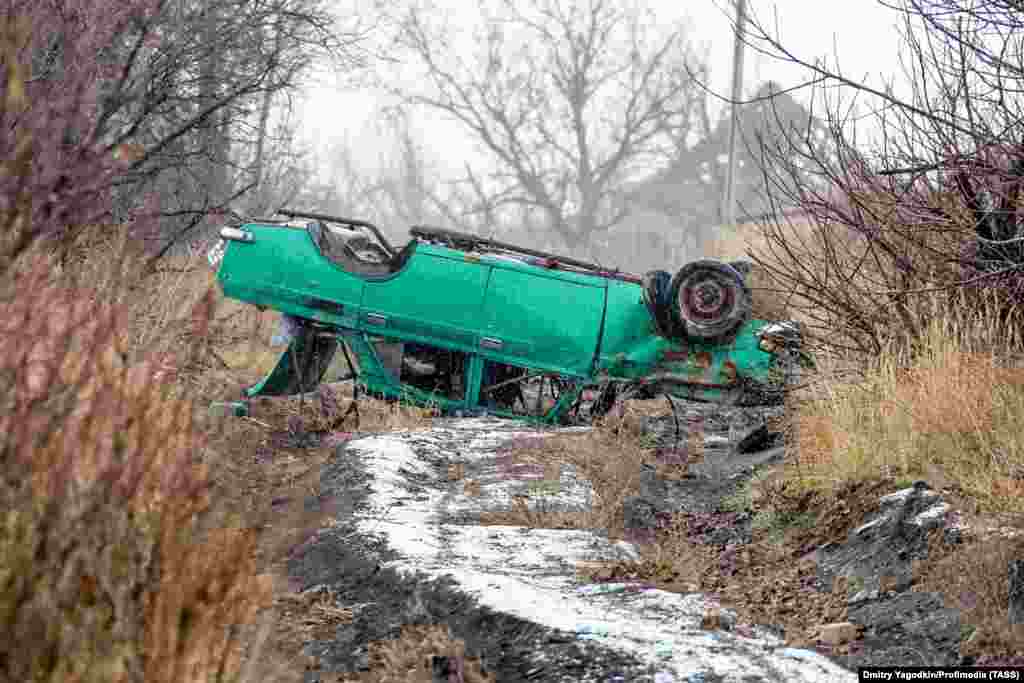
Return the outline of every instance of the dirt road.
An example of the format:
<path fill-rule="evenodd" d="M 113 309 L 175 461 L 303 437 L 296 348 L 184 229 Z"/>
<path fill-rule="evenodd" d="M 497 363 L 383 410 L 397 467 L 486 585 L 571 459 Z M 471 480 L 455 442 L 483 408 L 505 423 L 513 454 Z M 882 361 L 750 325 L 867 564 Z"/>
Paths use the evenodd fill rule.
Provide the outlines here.
<path fill-rule="evenodd" d="M 322 472 L 319 503 L 335 506 L 334 522 L 296 552 L 288 568 L 299 590 L 329 589 L 354 610 L 354 622 L 339 627 L 332 639 L 310 643 L 308 653 L 318 658 L 324 671 L 357 671 L 366 667 L 369 642 L 397 636 L 404 623 L 444 622 L 466 643 L 467 655 L 479 658 L 498 681 L 744 681 L 853 681 L 856 675 L 814 652 L 789 648 L 767 630 L 747 638 L 725 630 L 703 631 L 700 616 L 715 603 L 700 593 L 682 594 L 649 589 L 599 593 L 580 585 L 574 574 L 574 563 L 633 556 L 636 552 L 627 542 L 610 543 L 600 531 L 481 526 L 474 521 L 478 513 L 508 506 L 530 483 L 509 478 L 499 465 L 496 451 L 501 444 L 524 434 L 523 427 L 496 420 L 448 420 L 429 430 L 359 438 L 340 448 Z M 777 457 L 777 452 L 763 451 L 721 464 L 714 458 L 704 467 L 725 467 L 712 478 L 693 479 L 693 505 L 700 508 L 728 492 L 730 475 Z M 582 509 L 592 501 L 593 491 L 570 470 L 563 469 L 558 487 L 539 504 L 562 510 Z M 451 465 L 460 465 L 479 486 L 471 495 L 446 475 Z"/>

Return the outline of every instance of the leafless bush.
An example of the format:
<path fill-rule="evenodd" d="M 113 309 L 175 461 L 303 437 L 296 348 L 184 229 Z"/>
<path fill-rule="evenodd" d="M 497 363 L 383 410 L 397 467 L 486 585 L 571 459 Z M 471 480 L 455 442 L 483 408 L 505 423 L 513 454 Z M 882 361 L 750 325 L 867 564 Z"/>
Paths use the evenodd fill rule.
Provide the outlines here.
<path fill-rule="evenodd" d="M 24 33 L 3 22 L 0 51 L 6 72 L 0 102 L 0 146 L 15 153 L 4 157 L 0 222 L 0 382 L 5 388 L 0 405 L 0 681 L 229 681 L 237 672 L 239 651 L 233 626 L 247 620 L 266 597 L 268 584 L 255 573 L 252 533 L 223 529 L 203 533 L 198 518 L 208 505 L 209 482 L 198 456 L 202 443 L 191 403 L 170 395 L 166 365 L 143 354 L 128 354 L 123 301 L 138 267 L 129 249 L 110 257 L 107 271 L 87 288 L 74 276 L 75 262 L 54 253 L 48 235 L 60 235 L 77 244 L 81 226 L 102 203 L 90 173 L 107 173 L 97 154 L 54 154 L 38 126 L 11 124 L 28 115 L 29 103 L 17 53 Z M 193 340 L 203 338 L 212 310 L 212 299 L 207 295 L 186 319 Z M 62 184 L 57 176 L 83 181 Z"/>
<path fill-rule="evenodd" d="M 1018 39 L 1024 18 L 1016 4 L 993 0 L 973 5 L 956 0 L 907 0 L 892 8 L 904 20 L 904 65 L 913 88 L 906 98 L 848 78 L 837 66 L 797 55 L 755 17 L 746 34 L 752 47 L 809 69 L 815 89 L 812 110 L 827 123 L 831 145 L 824 147 L 794 133 L 771 141 L 753 141 L 761 150 L 762 166 L 775 211 L 762 225 L 764 248 L 751 256 L 770 276 L 774 287 L 805 320 L 824 346 L 861 357 L 879 354 L 888 343 L 919 342 L 928 321 L 946 309 L 972 314 L 994 305 L 1002 322 L 1013 324 L 1024 292 L 1018 201 L 1024 166 L 1020 88 L 1024 74 L 1024 56 Z M 868 118 L 876 127 L 877 139 L 869 144 L 858 135 Z M 853 106 L 859 97 L 879 104 L 868 116 Z"/>
<path fill-rule="evenodd" d="M 139 214 L 159 216 L 160 222 L 135 227 L 138 234 L 156 238 L 181 237 L 201 224 L 207 214 L 255 188 L 280 190 L 279 163 L 269 158 L 293 146 L 286 128 L 277 121 L 282 95 L 295 88 L 318 57 L 336 57 L 335 64 L 351 67 L 357 62 L 355 47 L 364 29 L 353 24 L 339 31 L 324 0 L 220 0 L 198 3 L 181 0 L 127 0 L 113 4 L 92 0 L 74 3 L 28 0 L 4 0 L 0 16 L 5 48 L 0 56 L 5 74 L 0 86 L 0 156 L 24 172 L 0 176 L 0 211 L 10 211 L 19 203 L 28 211 L 24 239 L 67 234 L 79 225 L 103 221 L 126 222 Z"/>
<path fill-rule="evenodd" d="M 207 507 L 208 483 L 202 464 L 194 459 L 201 446 L 201 433 L 193 423 L 193 405 L 169 396 L 160 366 L 152 361 L 126 363 L 122 312 L 105 302 L 107 292 L 68 288 L 55 273 L 53 260 L 41 257 L 20 265 L 16 282 L 6 281 L 0 300 L 0 373 L 7 387 L 0 410 L 0 493 L 6 513 L 0 537 L 0 574 L 6 578 L 0 591 L 0 660 L 3 680 L 141 680 L 152 681 L 225 680 L 237 655 L 229 626 L 246 621 L 265 595 L 266 587 L 253 571 L 253 535 L 237 530 L 200 534 L 196 517 Z M 201 329 L 210 314 L 196 309 L 190 323 Z"/>

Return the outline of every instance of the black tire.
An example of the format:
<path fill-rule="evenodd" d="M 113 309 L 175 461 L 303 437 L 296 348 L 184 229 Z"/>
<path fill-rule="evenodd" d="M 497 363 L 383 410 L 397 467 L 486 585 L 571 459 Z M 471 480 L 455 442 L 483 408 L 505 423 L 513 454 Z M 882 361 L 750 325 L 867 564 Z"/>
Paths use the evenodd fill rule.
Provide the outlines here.
<path fill-rule="evenodd" d="M 655 270 L 646 272 L 642 279 L 642 286 L 644 303 L 655 322 L 657 331 L 664 337 L 669 338 L 675 337 L 676 333 L 671 313 L 671 299 L 670 294 L 672 278 L 668 272 L 661 270 Z"/>
<path fill-rule="evenodd" d="M 752 296 L 743 276 L 731 265 L 715 260 L 705 259 L 693 262 L 680 269 L 672 279 L 669 308 L 677 331 L 690 340 L 702 342 L 713 342 L 730 336 L 751 316 Z"/>

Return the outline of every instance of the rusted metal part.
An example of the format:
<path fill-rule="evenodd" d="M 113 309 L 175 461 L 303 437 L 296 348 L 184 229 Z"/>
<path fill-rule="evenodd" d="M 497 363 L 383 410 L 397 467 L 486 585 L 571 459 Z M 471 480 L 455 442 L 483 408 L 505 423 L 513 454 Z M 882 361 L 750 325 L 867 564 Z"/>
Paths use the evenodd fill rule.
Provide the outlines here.
<path fill-rule="evenodd" d="M 688 360 L 690 351 L 687 349 L 680 350 L 672 349 L 666 349 L 661 355 L 662 360 L 670 362 L 677 361 L 684 361 Z"/>
<path fill-rule="evenodd" d="M 722 375 L 728 384 L 733 384 L 737 382 L 738 378 L 738 371 L 735 362 L 730 359 L 725 361 L 723 364 Z"/>
<path fill-rule="evenodd" d="M 676 373 L 666 372 L 652 373 L 647 380 L 651 383 L 697 385 L 703 388 L 716 389 L 731 389 L 738 388 L 740 382 L 726 383 L 720 383 L 712 382 L 703 378 L 696 378 L 691 375 L 683 375 Z"/>

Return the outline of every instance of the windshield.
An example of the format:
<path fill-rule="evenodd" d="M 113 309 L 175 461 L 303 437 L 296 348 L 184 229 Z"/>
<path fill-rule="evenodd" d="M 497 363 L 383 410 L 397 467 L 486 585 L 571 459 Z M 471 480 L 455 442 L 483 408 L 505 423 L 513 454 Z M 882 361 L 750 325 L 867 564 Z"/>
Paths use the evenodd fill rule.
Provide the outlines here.
<path fill-rule="evenodd" d="M 337 265 L 350 272 L 369 275 L 389 273 L 390 256 L 386 249 L 361 230 L 335 224 L 322 222 L 309 223 L 308 230 L 323 255 Z"/>

